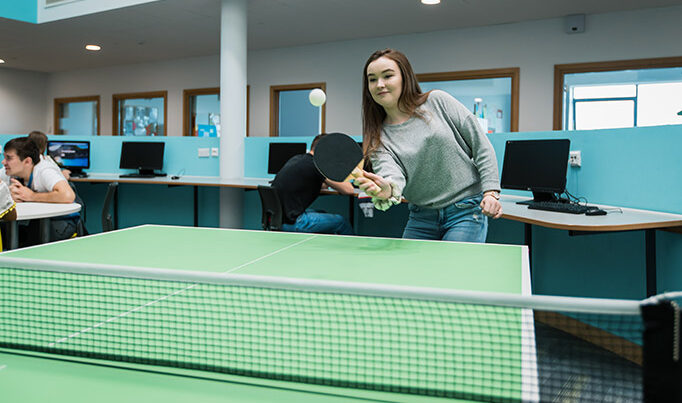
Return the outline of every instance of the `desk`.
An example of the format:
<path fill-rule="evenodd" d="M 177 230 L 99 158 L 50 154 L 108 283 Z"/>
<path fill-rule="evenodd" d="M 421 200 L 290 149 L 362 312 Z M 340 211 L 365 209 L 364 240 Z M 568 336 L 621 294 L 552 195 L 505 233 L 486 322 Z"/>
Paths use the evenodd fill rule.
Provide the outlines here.
<path fill-rule="evenodd" d="M 71 178 L 70 180 L 74 182 L 91 183 L 109 183 L 113 182 L 135 184 L 163 185 L 172 186 L 193 186 L 193 204 L 194 226 L 198 227 L 199 218 L 198 213 L 198 187 L 221 187 L 238 188 L 248 190 L 256 190 L 259 185 L 270 185 L 270 178 L 225 178 L 210 176 L 182 176 L 178 179 L 171 179 L 171 176 L 167 176 L 150 178 L 120 178 L 118 174 L 98 173 L 92 173 L 86 178 Z M 351 198 L 349 204 L 349 219 L 352 224 L 353 221 L 353 199 Z M 114 201 L 114 221 L 118 218 L 117 209 L 118 203 L 116 197 Z M 330 189 L 321 191 L 321 194 L 339 194 L 335 191 Z M 115 227 L 118 227 L 117 222 L 115 222 Z"/>
<path fill-rule="evenodd" d="M 528 209 L 528 206 L 515 203 L 528 199 L 528 197 L 504 195 L 500 199 L 503 210 L 503 218 L 525 223 L 525 244 L 532 248 L 532 225 L 536 225 L 563 230 L 568 230 L 570 235 L 583 235 L 593 233 L 641 230 L 645 231 L 645 250 L 646 292 L 647 296 L 655 295 L 657 287 L 656 274 L 656 256 L 655 229 L 682 227 L 682 215 L 645 210 L 601 205 L 597 205 L 608 211 L 607 215 L 599 216 L 587 216 L 583 214 L 572 214 Z M 619 209 L 619 211 L 612 211 L 612 209 Z"/>
<path fill-rule="evenodd" d="M 99 401 L 342 401 L 349 398 L 389 401 L 434 401 L 427 393 L 453 397 L 474 396 L 537 401 L 533 322 L 527 310 L 456 303 L 445 296 L 417 299 L 407 289 L 425 293 L 488 292 L 478 299 L 489 304 L 491 292 L 516 297 L 530 294 L 526 246 L 474 244 L 274 232 L 146 225 L 4 253 L 0 258 L 0 280 L 6 300 L 0 319 L 0 377 L 0 388 L 6 401 L 81 401 L 92 399 Z"/>
<path fill-rule="evenodd" d="M 8 249 L 16 249 L 18 246 L 18 221 L 40 219 L 40 239 L 43 244 L 49 242 L 50 228 L 50 218 L 72 214 L 81 211 L 81 205 L 77 203 L 50 203 L 28 202 L 16 203 L 17 217 L 16 221 L 9 221 L 9 242 L 6 242 Z"/>

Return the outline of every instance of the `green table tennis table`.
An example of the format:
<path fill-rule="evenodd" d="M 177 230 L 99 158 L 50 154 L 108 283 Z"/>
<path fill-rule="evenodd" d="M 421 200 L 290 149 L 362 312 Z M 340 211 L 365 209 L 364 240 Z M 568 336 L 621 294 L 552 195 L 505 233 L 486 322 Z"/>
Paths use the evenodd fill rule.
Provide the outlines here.
<path fill-rule="evenodd" d="M 366 401 L 433 401 L 448 397 L 468 401 L 489 393 L 501 401 L 537 401 L 531 321 L 523 320 L 524 310 L 499 313 L 506 308 L 474 305 L 465 309 L 449 300 L 452 294 L 530 295 L 530 281 L 526 246 L 479 244 L 147 225 L 0 253 L 0 383 L 3 402 L 33 402 L 128 401 L 161 402 Z M 487 380 L 489 373 L 497 373 L 499 379 Z M 511 324 L 496 328 L 498 320 Z M 502 344 L 500 350 L 488 346 Z"/>

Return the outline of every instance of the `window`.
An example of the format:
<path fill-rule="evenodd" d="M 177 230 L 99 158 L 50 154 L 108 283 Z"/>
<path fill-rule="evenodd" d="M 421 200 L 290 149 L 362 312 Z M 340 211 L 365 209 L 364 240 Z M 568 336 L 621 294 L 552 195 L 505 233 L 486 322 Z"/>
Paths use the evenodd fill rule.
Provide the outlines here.
<path fill-rule="evenodd" d="M 121 94 L 113 94 L 113 126 L 112 135 L 135 136 L 162 136 L 166 135 L 167 119 L 167 91 Z"/>
<path fill-rule="evenodd" d="M 191 89 L 183 91 L 183 136 L 216 137 L 220 137 L 220 87 L 215 88 Z"/>
<path fill-rule="evenodd" d="M 672 58 L 648 59 L 561 65 L 555 65 L 554 120 L 553 126 L 555 130 L 581 130 L 649 126 L 671 124 L 682 124 L 682 116 L 677 114 L 682 110 L 682 57 Z"/>
<path fill-rule="evenodd" d="M 183 90 L 183 136 L 214 137 L 220 137 L 220 87 L 212 87 L 214 88 L 192 89 Z M 250 86 L 247 84 L 247 115 L 246 130 L 248 134 L 249 121 L 248 117 L 249 105 L 249 98 Z"/>
<path fill-rule="evenodd" d="M 312 89 L 319 88 L 326 92 L 326 83 L 311 83 L 307 84 L 303 84 L 276 86 L 271 86 L 270 95 L 270 136 L 315 136 L 325 131 L 325 119 L 326 103 L 319 107 L 315 107 L 309 102 L 308 95 Z"/>
<path fill-rule="evenodd" d="M 421 74 L 416 74 L 422 90 L 427 91 L 434 89 L 439 89 L 449 93 L 466 106 L 479 118 L 479 122 L 485 131 L 489 133 L 502 132 L 513 132 L 518 131 L 519 77 L 520 68 L 495 69 Z"/>
<path fill-rule="evenodd" d="M 82 97 L 58 98 L 54 98 L 54 134 L 73 135 L 100 135 L 100 130 L 99 124 L 100 118 L 100 96 L 84 96 Z"/>

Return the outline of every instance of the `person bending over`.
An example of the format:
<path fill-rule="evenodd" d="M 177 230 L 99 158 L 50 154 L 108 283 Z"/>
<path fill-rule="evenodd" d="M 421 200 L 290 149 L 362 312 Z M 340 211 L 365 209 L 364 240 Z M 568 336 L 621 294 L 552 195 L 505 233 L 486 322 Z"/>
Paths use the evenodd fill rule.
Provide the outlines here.
<path fill-rule="evenodd" d="M 39 150 L 34 142 L 25 137 L 11 139 L 4 147 L 4 158 L 2 162 L 4 170 L 0 177 L 9 187 L 13 200 L 18 203 L 27 202 L 72 203 L 75 199 L 75 193 L 61 173 L 45 161 L 41 161 Z M 50 240 L 58 240 L 70 238 L 76 231 L 79 214 L 51 220 L 51 229 Z M 32 222 L 23 239 L 20 233 L 20 242 L 23 246 L 35 244 L 39 238 L 39 232 L 34 222 Z"/>
<path fill-rule="evenodd" d="M 344 195 L 352 195 L 354 191 L 353 186 L 348 182 L 335 182 L 324 177 L 317 169 L 313 160 L 314 150 L 318 140 L 326 134 L 320 134 L 313 139 L 309 153 L 296 155 L 289 159 L 277 174 L 272 184 L 273 188 L 277 189 L 283 208 L 283 223 L 282 230 L 290 232 L 297 232 L 353 235 L 353 230 L 347 219 L 341 215 L 322 212 L 309 208 L 319 195 L 321 189 L 329 186 Z"/>

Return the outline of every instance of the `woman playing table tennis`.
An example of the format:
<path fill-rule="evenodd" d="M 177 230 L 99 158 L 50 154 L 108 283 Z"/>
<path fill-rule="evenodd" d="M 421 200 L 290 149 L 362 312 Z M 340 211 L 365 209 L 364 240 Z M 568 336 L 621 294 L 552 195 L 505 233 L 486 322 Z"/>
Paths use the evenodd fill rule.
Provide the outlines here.
<path fill-rule="evenodd" d="M 485 242 L 488 224 L 487 217 L 498 218 L 503 214 L 499 200 L 499 180 L 495 153 L 488 139 L 475 118 L 464 106 L 447 93 L 437 90 L 422 93 L 416 77 L 405 55 L 396 50 L 386 49 L 373 53 L 364 65 L 362 110 L 363 124 L 363 153 L 371 162 L 374 173 L 364 172 L 362 177 L 355 179 L 355 183 L 372 198 L 376 208 L 383 210 L 399 203 L 403 196 L 409 201 L 409 218 L 403 233 L 403 238 L 479 242 Z"/>

